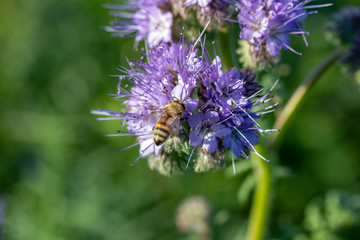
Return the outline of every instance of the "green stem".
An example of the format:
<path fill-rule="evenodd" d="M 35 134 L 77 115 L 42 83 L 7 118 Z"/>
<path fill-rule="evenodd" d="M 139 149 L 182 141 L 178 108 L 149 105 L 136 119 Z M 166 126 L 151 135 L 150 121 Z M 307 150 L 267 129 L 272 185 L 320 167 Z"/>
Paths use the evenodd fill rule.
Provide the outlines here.
<path fill-rule="evenodd" d="M 235 66 L 234 65 L 232 59 L 232 52 L 231 50 L 229 29 L 225 28 L 220 28 L 222 29 L 218 29 L 218 37 L 220 45 L 221 50 L 222 62 L 224 65 L 224 69 L 225 71 L 230 69 Z"/>
<path fill-rule="evenodd" d="M 277 118 L 273 128 L 281 130 L 278 134 L 273 134 L 270 139 L 270 145 L 276 146 L 286 130 L 289 123 L 294 116 L 297 111 L 312 88 L 318 81 L 323 73 L 342 55 L 343 51 L 342 49 L 336 51 L 331 54 L 313 69 L 313 70 L 304 80 L 296 90 L 291 97 L 287 104 L 283 110 Z"/>
<path fill-rule="evenodd" d="M 259 240 L 263 239 L 268 216 L 272 181 L 272 177 L 271 164 L 269 164 L 255 154 L 253 154 L 251 158 L 253 165 L 257 181 L 257 185 L 255 190 L 253 202 L 251 209 L 248 230 L 247 240 Z M 274 128 L 281 129 L 281 133 L 272 135 L 274 137 L 270 139 L 270 144 L 273 145 L 277 144 L 286 127 L 311 89 L 320 78 L 323 73 L 342 55 L 343 50 L 338 50 L 330 55 L 315 68 L 305 79 L 293 94 L 288 103 L 275 122 Z M 265 150 L 263 145 L 258 145 L 256 149 L 258 153 L 263 154 Z"/>
<path fill-rule="evenodd" d="M 251 157 L 257 182 L 252 206 L 251 207 L 250 217 L 248 229 L 247 240 L 259 240 L 263 239 L 266 223 L 268 217 L 270 197 L 271 190 L 272 178 L 271 165 L 255 154 L 253 153 Z M 265 152 L 263 145 L 259 144 L 256 148 L 257 152 L 261 154 Z"/>

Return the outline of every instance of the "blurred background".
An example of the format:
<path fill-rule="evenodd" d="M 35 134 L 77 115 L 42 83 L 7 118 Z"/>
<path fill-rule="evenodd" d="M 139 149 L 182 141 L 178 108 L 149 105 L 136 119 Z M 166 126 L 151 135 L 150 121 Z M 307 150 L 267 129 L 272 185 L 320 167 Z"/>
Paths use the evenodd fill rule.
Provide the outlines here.
<path fill-rule="evenodd" d="M 138 155 L 138 147 L 119 153 L 115 151 L 134 143 L 134 139 L 129 137 L 109 138 L 104 135 L 115 133 L 121 123 L 115 121 L 97 122 L 89 109 L 100 108 L 118 109 L 120 105 L 107 94 L 116 93 L 117 79 L 109 76 L 117 73 L 117 65 L 126 65 L 125 58 L 138 59 L 140 55 L 133 48 L 133 39 L 113 38 L 99 27 L 108 24 L 111 18 L 101 5 L 109 2 L 82 0 L 63 1 L 55 0 L 12 0 L 0 2 L 0 208 L 0 239 L 21 240 L 34 239 L 38 240 L 165 239 L 243 239 L 249 214 L 251 194 L 254 184 L 249 159 L 238 160 L 238 173 L 234 176 L 232 168 L 200 174 L 189 171 L 184 174 L 167 177 L 149 169 L 146 159 L 141 159 L 133 166 L 129 166 Z M 359 84 L 350 76 L 343 74 L 339 65 L 334 65 L 322 78 L 296 116 L 273 159 L 275 157 L 277 179 L 273 191 L 271 216 L 267 239 L 360 239 L 360 103 Z M 276 93 L 282 98 L 279 111 L 297 86 L 313 67 L 334 50 L 333 46 L 325 41 L 324 28 L 327 18 L 343 6 L 359 4 L 357 0 L 333 0 L 334 6 L 320 9 L 319 13 L 306 19 L 306 28 L 311 34 L 308 38 L 309 48 L 305 47 L 302 38 L 292 38 L 292 47 L 304 54 L 300 57 L 288 51 L 282 52 L 283 62 L 278 68 L 281 84 Z M 190 207 L 200 212 L 195 216 L 183 214 L 190 199 Z M 273 122 L 272 116 L 266 116 L 269 123 Z"/>

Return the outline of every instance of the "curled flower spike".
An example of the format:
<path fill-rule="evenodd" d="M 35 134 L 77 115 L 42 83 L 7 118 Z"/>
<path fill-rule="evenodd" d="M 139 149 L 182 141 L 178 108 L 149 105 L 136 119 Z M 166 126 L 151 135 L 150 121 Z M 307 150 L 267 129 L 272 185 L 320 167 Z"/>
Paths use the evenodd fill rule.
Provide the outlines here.
<path fill-rule="evenodd" d="M 359 56 L 360 52 L 360 7 L 349 6 L 343 8 L 338 12 L 333 15 L 328 21 L 326 28 L 327 32 L 327 38 L 334 44 L 339 47 L 344 47 L 344 53 L 339 62 L 343 65 L 346 72 L 352 75 L 359 71 L 360 67 L 360 60 Z"/>
<path fill-rule="evenodd" d="M 326 27 L 327 32 L 326 33 L 327 39 L 336 45 L 346 46 L 352 44 L 355 38 L 360 35 L 360 7 L 350 6 L 349 7 L 345 7 L 339 10 L 339 11 L 329 18 Z"/>
<path fill-rule="evenodd" d="M 120 132 L 110 136 L 132 136 L 137 138 L 137 142 L 124 150 L 140 144 L 140 155 L 134 162 L 142 156 L 149 156 L 149 163 L 151 167 L 165 174 L 169 174 L 176 170 L 185 170 L 192 159 L 195 163 L 195 170 L 204 171 L 216 166 L 225 166 L 226 162 L 224 158 L 227 148 L 238 158 L 246 156 L 249 151 L 256 151 L 253 146 L 258 142 L 258 136 L 274 130 L 263 130 L 256 121 L 264 114 L 274 111 L 276 104 L 264 106 L 271 99 L 270 92 L 261 97 L 257 97 L 261 90 L 255 80 L 255 75 L 249 70 L 233 70 L 223 73 L 221 69 L 221 61 L 219 57 L 211 59 L 202 41 L 200 41 L 203 51 L 200 56 L 192 43 L 188 46 L 184 44 L 184 37 L 182 37 L 179 44 L 170 44 L 162 43 L 150 50 L 146 61 L 131 61 L 129 70 L 123 67 L 119 69 L 124 74 L 119 76 L 119 87 L 115 99 L 121 101 L 127 111 L 121 112 L 106 110 L 94 110 L 93 113 L 109 116 L 98 120 L 113 119 L 121 119 L 125 121 L 128 131 Z M 126 79 L 130 84 L 125 84 Z"/>
<path fill-rule="evenodd" d="M 190 8 L 196 11 L 196 17 L 201 27 L 205 27 L 206 23 L 211 20 L 213 20 L 211 25 L 209 26 L 208 30 L 212 29 L 212 28 L 221 26 L 224 21 L 223 18 L 230 16 L 227 10 L 229 7 L 229 3 L 224 0 L 186 0 L 182 7 L 185 8 Z M 183 18 L 186 19 L 188 18 L 187 14 L 181 14 Z M 182 12 L 187 13 L 188 9 Z M 180 13 L 182 11 L 176 10 Z"/>
<path fill-rule="evenodd" d="M 302 55 L 290 46 L 290 35 L 301 35 L 303 38 L 306 46 L 308 46 L 305 35 L 310 34 L 303 29 L 303 20 L 309 15 L 318 12 L 316 11 L 307 11 L 307 9 L 329 6 L 333 4 L 328 4 L 308 6 L 307 4 L 311 2 L 311 0 L 304 1 L 296 0 L 291 0 L 287 1 L 283 0 L 264 0 L 260 1 L 250 0 L 233 1 L 233 5 L 239 10 L 237 17 L 241 29 L 240 38 L 244 41 L 248 42 L 249 46 L 250 54 L 255 60 L 253 61 L 263 61 L 276 62 L 281 48 L 283 49 L 289 50 L 299 55 Z"/>
<path fill-rule="evenodd" d="M 355 74 L 358 72 L 359 75 L 360 71 L 360 34 L 357 34 L 359 35 L 355 37 L 345 53 L 344 54 L 340 59 L 340 63 L 344 65 L 345 71 L 351 74 Z"/>

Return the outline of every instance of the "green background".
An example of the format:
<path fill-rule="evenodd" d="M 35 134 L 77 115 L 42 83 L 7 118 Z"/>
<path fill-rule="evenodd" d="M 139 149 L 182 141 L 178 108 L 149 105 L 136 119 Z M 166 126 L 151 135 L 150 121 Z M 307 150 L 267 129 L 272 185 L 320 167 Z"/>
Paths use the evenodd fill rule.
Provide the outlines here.
<path fill-rule="evenodd" d="M 115 110 L 119 108 L 119 102 L 113 101 L 108 94 L 116 93 L 117 79 L 109 76 L 117 74 L 117 65 L 126 65 L 125 58 L 138 59 L 140 55 L 133 48 L 133 39 L 113 38 L 100 28 L 111 20 L 107 9 L 100 7 L 105 1 L 74 0 L 70 1 L 48 0 L 5 0 L 0 3 L 0 198 L 4 205 L 1 209 L 3 221 L 0 239 L 34 239 L 38 240 L 67 239 L 198 239 L 179 232 L 174 223 L 176 207 L 187 197 L 195 195 L 204 196 L 212 207 L 211 230 L 213 239 L 243 239 L 250 206 L 248 193 L 251 189 L 251 174 L 245 172 L 234 176 L 231 167 L 227 170 L 197 174 L 189 171 L 184 174 L 165 177 L 148 168 L 146 159 L 141 159 L 133 166 L 129 166 L 138 155 L 138 147 L 119 153 L 115 151 L 135 142 L 131 137 L 108 138 L 104 135 L 114 133 L 121 126 L 117 121 L 98 122 L 89 110 L 95 108 L 109 108 Z M 360 198 L 360 103 L 359 84 L 352 78 L 343 74 L 339 65 L 334 65 L 321 79 L 295 117 L 274 157 L 279 160 L 269 164 L 277 164 L 276 173 L 278 177 L 273 190 L 271 215 L 267 239 L 360 239 Z M 282 65 L 276 70 L 280 77 L 280 84 L 276 92 L 280 102 L 279 112 L 297 86 L 312 68 L 336 48 L 325 41 L 324 26 L 327 18 L 343 5 L 356 4 L 357 0 L 348 1 L 333 0 L 334 6 L 318 10 L 319 14 L 310 16 L 306 21 L 306 28 L 311 34 L 308 38 L 309 48 L 305 47 L 301 38 L 292 37 L 292 47 L 304 54 L 300 56 L 284 50 Z M 238 168 L 245 167 L 250 160 L 240 159 Z M 268 115 L 264 125 L 269 125 L 273 117 Z"/>

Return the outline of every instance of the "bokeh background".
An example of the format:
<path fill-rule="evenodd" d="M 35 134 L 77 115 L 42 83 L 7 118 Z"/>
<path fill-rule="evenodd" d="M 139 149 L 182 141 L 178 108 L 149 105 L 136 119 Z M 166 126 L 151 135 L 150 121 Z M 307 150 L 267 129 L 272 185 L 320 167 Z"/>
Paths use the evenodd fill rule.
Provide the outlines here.
<path fill-rule="evenodd" d="M 149 169 L 146 159 L 142 159 L 133 166 L 129 166 L 138 155 L 138 147 L 119 153 L 115 151 L 134 143 L 134 138 L 107 138 L 106 134 L 115 133 L 121 123 L 115 121 L 97 122 L 89 109 L 98 108 L 118 109 L 119 105 L 108 95 L 116 92 L 117 79 L 109 76 L 117 73 L 117 65 L 126 65 L 125 58 L 136 59 L 141 55 L 133 50 L 133 39 L 112 38 L 99 27 L 109 23 L 108 10 L 101 7 L 106 1 L 74 0 L 70 1 L 48 0 L 6 0 L 0 2 L 0 230 L 0 239 L 21 240 L 33 239 L 40 240 L 66 239 L 70 240 L 133 239 L 201 239 L 198 235 L 182 233 L 175 225 L 176 209 L 185 199 L 192 196 L 202 196 L 211 212 L 208 225 L 212 239 L 243 239 L 248 218 L 253 181 L 249 160 L 244 159 L 238 160 L 238 174 L 234 175 L 231 168 L 199 174 L 189 171 L 184 174 L 167 177 Z M 344 75 L 339 66 L 335 64 L 320 80 L 292 122 L 275 156 L 277 180 L 274 186 L 267 239 L 360 239 L 360 85 L 350 76 Z M 277 91 L 280 102 L 279 112 L 296 87 L 314 66 L 334 50 L 334 46 L 325 41 L 324 26 L 327 18 L 343 6 L 359 4 L 357 0 L 333 0 L 334 6 L 322 9 L 307 19 L 306 28 L 311 34 L 308 38 L 310 48 L 306 48 L 301 38 L 292 38 L 292 46 L 304 55 L 300 57 L 290 52 L 283 52 L 283 63 L 277 70 L 281 83 Z M 267 121 L 274 121 L 270 115 Z"/>

